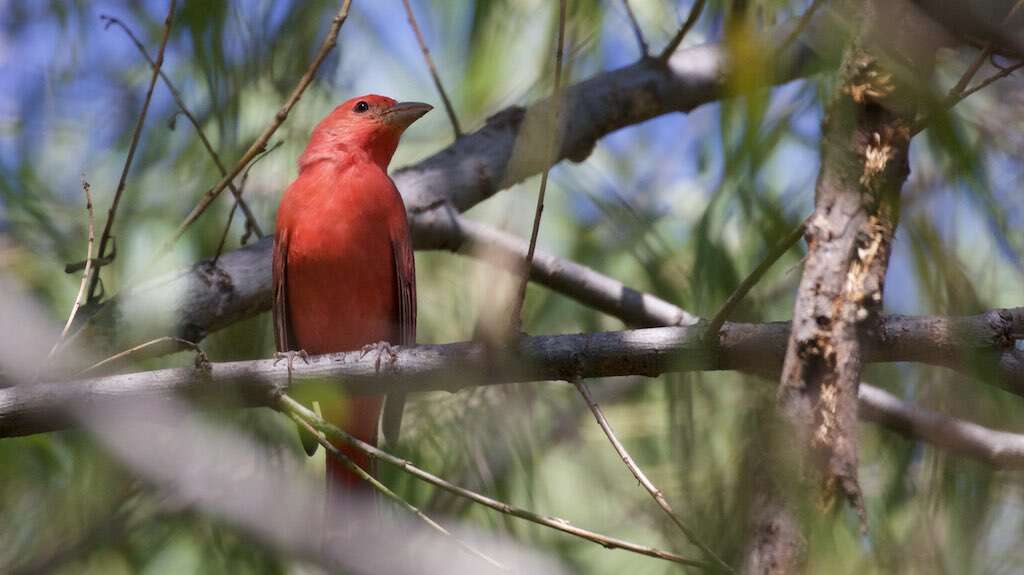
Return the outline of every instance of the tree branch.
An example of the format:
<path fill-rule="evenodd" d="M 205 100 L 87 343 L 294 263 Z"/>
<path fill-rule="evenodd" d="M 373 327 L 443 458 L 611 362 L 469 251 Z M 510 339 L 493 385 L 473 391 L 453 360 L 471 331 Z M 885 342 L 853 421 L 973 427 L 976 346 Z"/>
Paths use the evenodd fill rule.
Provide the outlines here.
<path fill-rule="evenodd" d="M 821 474 L 826 502 L 834 501 L 837 494 L 846 498 L 861 516 L 862 528 L 866 529 L 866 513 L 857 475 L 857 391 L 863 362 L 862 337 L 882 308 L 883 286 L 899 212 L 900 191 L 909 173 L 908 149 L 917 109 L 911 96 L 912 78 L 898 76 L 899 69 L 887 58 L 886 49 L 907 48 L 901 54 L 926 79 L 933 55 L 909 43 L 925 43 L 927 36 L 908 30 L 909 40 L 882 39 L 882 31 L 890 31 L 887 18 L 900 22 L 911 21 L 903 4 L 887 5 L 878 0 L 861 3 L 851 15 L 859 31 L 844 55 L 836 95 L 822 126 L 821 166 L 815 193 L 815 209 L 806 225 L 808 252 L 793 311 L 793 327 L 779 388 L 779 400 L 783 416 Z"/>
<path fill-rule="evenodd" d="M 663 61 L 667 61 L 672 55 L 695 24 L 702 12 L 705 4 L 705 0 L 695 0 L 685 21 L 663 50 L 658 56 L 658 60 Z"/>
<path fill-rule="evenodd" d="M 93 202 L 90 185 L 82 175 L 81 182 L 86 201 L 87 223 L 87 245 L 85 262 L 81 280 L 71 311 L 57 340 L 46 357 L 52 357 L 58 350 L 66 337 L 83 302 L 87 285 L 89 281 L 93 263 L 93 251 L 95 236 L 95 228 Z"/>
<path fill-rule="evenodd" d="M 496 511 L 585 539 L 611 549 L 620 549 L 680 564 L 709 569 L 710 565 L 703 562 L 689 559 L 669 552 L 596 533 L 573 525 L 565 519 L 541 515 L 457 486 L 435 475 L 417 467 L 410 461 L 396 457 L 356 438 L 319 417 L 313 412 L 286 395 L 282 395 L 280 399 L 281 409 L 287 411 L 318 430 L 350 445 L 376 459 L 398 467 L 416 478 Z"/>
<path fill-rule="evenodd" d="M 645 58 L 649 56 L 649 49 L 642 30 L 636 17 L 629 0 L 622 0 L 622 3 L 639 47 L 641 54 L 641 58 Z"/>
<path fill-rule="evenodd" d="M 913 440 L 925 440 L 935 447 L 987 463 L 998 469 L 1024 469 L 1024 434 L 1012 433 L 995 430 L 904 402 L 887 391 L 862 383 L 859 392 L 860 415 L 862 419 L 880 424 Z"/>
<path fill-rule="evenodd" d="M 362 357 L 359 351 L 317 356 L 293 365 L 292 382 L 295 386 L 331 378 L 346 392 L 383 394 L 393 391 L 457 390 L 466 387 L 504 383 L 634 375 L 656 376 L 668 372 L 717 370 L 776 371 L 781 367 L 788 335 L 788 321 L 762 324 L 727 323 L 720 332 L 721 344 L 716 352 L 703 343 L 703 326 L 654 328 L 615 332 L 527 337 L 503 353 L 488 352 L 484 344 L 470 342 L 397 348 L 395 361 L 378 371 L 374 357 Z M 0 437 L 53 431 L 70 425 L 62 410 L 68 406 L 101 404 L 126 406 L 130 418 L 132 400 L 172 397 L 182 394 L 218 405 L 237 407 L 269 406 L 290 386 L 286 364 L 270 359 L 209 364 L 208 369 L 182 368 L 0 388 Z M 1024 397 L 1024 354 L 1014 349 L 1014 341 L 1024 338 L 1024 307 L 989 311 L 980 315 L 955 318 L 893 315 L 880 318 L 879 328 L 864 341 L 866 362 L 922 362 L 985 377 Z M 970 360 L 980 358 L 991 371 L 972 372 Z"/>
<path fill-rule="evenodd" d="M 402 0 L 407 17 L 408 22 L 415 36 L 423 56 L 429 72 L 445 108 L 447 114 L 452 125 L 455 138 L 457 139 L 462 136 L 462 131 L 456 114 L 444 88 L 437 70 L 435 66 L 428 47 L 416 21 L 414 13 L 409 0 Z"/>
<path fill-rule="evenodd" d="M 596 421 L 629 471 L 691 543 L 699 548 L 707 557 L 709 561 L 728 573 L 734 573 L 733 569 L 723 560 L 686 525 L 672 508 L 664 494 L 646 475 L 628 452 L 616 435 L 599 404 L 595 400 L 586 383 L 577 379 L 574 383 L 590 409 Z"/>
<path fill-rule="evenodd" d="M 138 39 L 132 30 L 122 21 L 118 18 L 107 15 L 101 15 L 100 18 L 108 23 L 107 26 L 115 25 L 121 28 L 134 44 L 142 56 L 159 75 L 168 89 L 182 114 L 184 114 L 192 125 L 200 141 L 220 173 L 222 177 L 227 175 L 227 171 L 220 158 L 207 137 L 198 120 L 187 107 L 180 93 L 163 70 L 151 57 L 145 47 Z M 241 208 L 246 218 L 246 225 L 254 231 L 258 238 L 262 238 L 264 234 L 255 216 L 248 205 L 244 200 L 241 192 L 230 180 L 226 186 L 235 198 L 235 205 Z"/>
<path fill-rule="evenodd" d="M 264 151 L 269 140 L 287 118 L 291 110 L 298 102 L 316 74 L 320 66 L 336 45 L 339 32 L 348 16 L 351 0 L 344 0 L 333 20 L 317 53 L 273 119 L 226 175 L 200 198 L 197 204 L 177 229 L 156 251 L 153 258 L 155 260 L 165 254 L 187 229 L 207 208 L 213 201 L 241 172 L 257 155 Z"/>
<path fill-rule="evenodd" d="M 151 77 L 139 116 L 133 129 L 127 155 L 99 242 L 97 260 L 93 268 L 89 283 L 87 302 L 91 304 L 96 302 L 101 296 L 95 292 L 99 285 L 102 262 L 107 256 L 106 251 L 108 242 L 112 240 L 112 232 L 119 203 L 125 189 L 127 177 L 136 151 L 156 83 L 163 64 L 165 48 L 168 42 L 173 22 L 176 0 L 170 0 L 167 14 L 164 21 L 164 30 Z"/>
<path fill-rule="evenodd" d="M 555 59 L 554 82 L 549 112 L 551 136 L 544 138 L 544 167 L 541 172 L 541 176 L 529 243 L 517 291 L 512 300 L 507 324 L 510 328 L 505 331 L 506 335 L 519 333 L 522 327 L 521 314 L 530 277 L 530 270 L 534 258 L 544 207 L 544 203 L 550 168 L 555 162 L 552 158 L 560 129 L 561 110 L 563 105 L 561 94 L 563 60 L 567 5 L 567 0 L 560 0 Z"/>

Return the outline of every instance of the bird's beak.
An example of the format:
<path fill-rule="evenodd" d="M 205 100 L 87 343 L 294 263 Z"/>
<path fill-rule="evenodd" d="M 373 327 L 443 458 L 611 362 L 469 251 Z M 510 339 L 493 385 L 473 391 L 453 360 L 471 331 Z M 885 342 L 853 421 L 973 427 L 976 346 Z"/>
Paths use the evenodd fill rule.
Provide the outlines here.
<path fill-rule="evenodd" d="M 386 123 L 402 129 L 406 128 L 425 114 L 434 108 L 429 104 L 417 102 L 399 102 L 384 111 L 382 118 Z"/>

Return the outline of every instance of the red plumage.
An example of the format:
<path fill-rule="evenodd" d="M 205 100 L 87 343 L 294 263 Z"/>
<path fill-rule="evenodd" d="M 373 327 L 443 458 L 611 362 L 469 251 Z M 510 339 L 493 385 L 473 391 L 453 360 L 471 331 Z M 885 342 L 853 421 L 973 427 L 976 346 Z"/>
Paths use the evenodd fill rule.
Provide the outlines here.
<path fill-rule="evenodd" d="M 386 170 L 404 129 L 430 109 L 425 103 L 398 103 L 384 96 L 366 95 L 343 103 L 317 125 L 299 162 L 299 176 L 286 191 L 278 209 L 273 268 L 275 330 L 278 352 L 303 350 L 310 354 L 355 350 L 380 341 L 396 344 L 414 344 L 416 319 L 415 268 L 411 242 L 403 201 Z M 365 442 L 376 444 L 383 396 L 366 396 L 324 406 L 324 417 Z M 362 480 L 334 458 L 327 458 L 327 484 L 330 493 L 362 486 Z M 373 473 L 367 457 L 346 445 L 337 446 L 360 466 Z"/>

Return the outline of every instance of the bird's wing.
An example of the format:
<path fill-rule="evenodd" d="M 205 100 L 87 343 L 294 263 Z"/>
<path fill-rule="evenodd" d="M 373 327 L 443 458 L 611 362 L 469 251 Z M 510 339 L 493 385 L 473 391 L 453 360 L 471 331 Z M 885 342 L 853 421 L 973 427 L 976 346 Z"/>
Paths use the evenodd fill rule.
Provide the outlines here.
<path fill-rule="evenodd" d="M 391 244 L 395 275 L 398 316 L 395 342 L 401 345 L 414 345 L 416 340 L 416 304 L 415 261 L 410 240 L 407 236 L 397 241 L 393 238 Z M 388 393 L 382 418 L 382 429 L 385 442 L 390 446 L 397 445 L 406 397 L 405 392 Z"/>
<path fill-rule="evenodd" d="M 415 260 L 409 240 L 398 242 L 392 241 L 392 252 L 397 286 L 398 308 L 398 334 L 397 342 L 401 345 L 414 345 L 416 338 L 416 301 Z"/>
<path fill-rule="evenodd" d="M 286 352 L 295 350 L 295 343 L 288 317 L 287 290 L 287 274 L 288 240 L 286 234 L 278 234 L 275 238 L 273 253 L 272 275 L 273 291 L 272 310 L 273 314 L 276 348 L 278 352 Z"/>
<path fill-rule="evenodd" d="M 276 348 L 278 352 L 298 351 L 297 346 L 288 317 L 287 278 L 288 239 L 286 234 L 278 234 L 275 238 L 273 253 L 272 275 L 273 291 L 272 309 L 274 325 Z M 313 436 L 300 427 L 298 431 L 300 440 L 307 455 L 311 456 L 315 454 L 319 444 Z"/>

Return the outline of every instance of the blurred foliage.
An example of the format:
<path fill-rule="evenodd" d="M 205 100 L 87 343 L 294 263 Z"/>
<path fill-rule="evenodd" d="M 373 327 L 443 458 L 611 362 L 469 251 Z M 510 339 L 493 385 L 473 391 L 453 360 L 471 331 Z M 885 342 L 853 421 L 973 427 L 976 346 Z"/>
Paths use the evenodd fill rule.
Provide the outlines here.
<path fill-rule="evenodd" d="M 758 31 L 803 12 L 806 1 L 711 2 L 684 46 L 726 37 L 737 66 L 728 98 L 685 115 L 673 114 L 611 134 L 585 162 L 555 167 L 541 235 L 541 246 L 708 317 L 776 242 L 810 213 L 818 158 L 818 126 L 830 92 L 828 75 L 764 89 L 771 56 L 757 40 Z M 104 220 L 150 70 L 120 30 L 102 28 L 100 13 L 122 17 L 154 52 L 162 32 L 165 2 L 12 1 L 0 9 L 0 267 L 29 287 L 58 321 L 67 316 L 79 279 L 63 273 L 64 263 L 82 258 L 86 230 L 79 175 L 94 185 L 98 227 Z M 0 567 L 57 559 L 62 573 L 283 573 L 309 570 L 294 558 L 276 557 L 196 509 L 183 509 L 118 466 L 84 432 L 67 432 L 0 441 Z M 425 394 L 411 402 L 400 454 L 461 485 L 616 536 L 696 555 L 625 470 L 570 385 L 530 384 Z M 1024 82 L 1011 76 L 967 100 L 914 140 L 912 169 L 887 287 L 887 308 L 893 312 L 957 314 L 1022 303 L 1024 212 L 1021 207 Z M 872 426 L 864 426 L 861 472 L 871 518 L 869 536 L 860 539 L 852 516 L 818 526 L 810 532 L 811 572 L 1021 572 L 1021 480 Z M 688 524 L 734 565 L 742 559 L 753 469 L 772 386 L 730 372 L 593 382 L 620 437 Z M 227 164 L 233 162 L 268 121 L 311 58 L 338 3 L 325 0 L 180 1 L 165 66 Z M 472 130 L 505 106 L 527 102 L 550 92 L 556 3 L 539 0 L 416 0 L 413 6 L 463 125 Z M 398 0 L 357 1 L 336 50 L 276 138 L 284 144 L 253 169 L 245 194 L 267 230 L 312 125 L 337 102 L 362 91 L 428 101 L 438 101 Z M 108 293 L 128 283 L 219 174 L 162 85 L 158 86 L 115 230 L 120 254 L 104 275 Z M 384 466 L 381 477 L 401 495 L 430 513 L 514 536 L 587 573 L 673 573 L 674 566 L 587 543 L 469 505 Z M 467 340 L 481 308 L 490 305 L 495 271 L 477 261 L 442 253 L 418 253 L 421 342 Z M 1024 431 L 1020 398 L 920 365 L 871 366 L 864 379 L 915 402 L 1003 429 Z M 571 82 L 629 63 L 640 56 L 621 1 L 573 0 L 569 28 Z M 533 334 L 620 329 L 621 323 L 535 286 L 528 291 L 526 329 Z M 788 318 L 803 248 L 791 250 L 753 291 L 735 316 L 750 321 Z M 217 415 L 320 476 L 324 455 L 303 463 L 291 425 L 267 409 Z M 213 360 L 267 357 L 273 349 L 269 319 L 260 316 L 216 333 L 202 344 Z M 473 209 L 469 216 L 526 236 L 537 182 L 533 178 Z M 227 193 L 190 231 L 159 269 L 172 270 L 215 252 L 231 205 Z M 689 9 L 689 3 L 631 1 L 652 50 L 664 45 Z M 392 165 L 409 164 L 451 143 L 443 112 L 436 111 L 409 131 Z M 977 54 L 968 49 L 939 54 L 939 85 L 950 86 Z M 189 353 L 137 363 L 136 370 L 190 363 Z M 227 248 L 237 247 L 243 228 L 236 216 Z"/>

